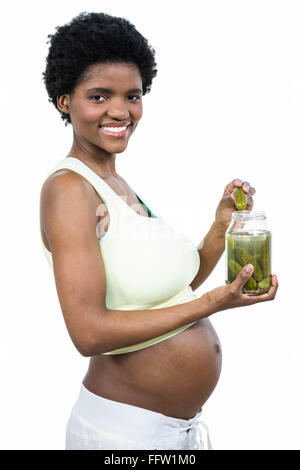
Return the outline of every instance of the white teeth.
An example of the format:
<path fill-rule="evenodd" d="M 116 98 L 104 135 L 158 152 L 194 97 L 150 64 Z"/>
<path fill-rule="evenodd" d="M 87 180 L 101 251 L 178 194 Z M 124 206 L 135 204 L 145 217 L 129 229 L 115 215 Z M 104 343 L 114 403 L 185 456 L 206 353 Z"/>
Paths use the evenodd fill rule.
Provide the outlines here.
<path fill-rule="evenodd" d="M 102 127 L 103 130 L 111 132 L 117 132 L 115 133 L 121 132 L 125 130 L 126 130 L 127 126 L 122 126 L 124 127 Z"/>

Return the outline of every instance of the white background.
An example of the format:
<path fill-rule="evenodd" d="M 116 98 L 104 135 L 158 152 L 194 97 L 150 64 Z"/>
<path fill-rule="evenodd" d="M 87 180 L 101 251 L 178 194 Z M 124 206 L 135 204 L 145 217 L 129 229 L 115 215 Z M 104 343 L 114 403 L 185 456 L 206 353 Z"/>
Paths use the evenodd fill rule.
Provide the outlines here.
<path fill-rule="evenodd" d="M 11 1 L 1 10 L 1 112 L 2 116 L 1 163 L 1 320 L 0 343 L 1 350 L 0 449 L 64 449 L 65 425 L 88 365 L 88 358 L 81 357 L 69 338 L 60 309 L 52 273 L 42 251 L 39 229 L 39 195 L 44 176 L 71 149 L 72 127 L 66 128 L 58 113 L 48 99 L 42 79 L 48 47 L 47 35 L 83 11 L 101 11 L 117 16 L 123 16 L 133 23 L 155 49 L 158 71 L 150 93 L 144 97 L 144 116 L 125 152 L 117 156 L 116 169 L 151 207 L 198 245 L 209 229 L 226 184 L 236 177 L 249 181 L 256 190 L 254 209 L 266 211 L 273 238 L 273 273 L 277 274 L 280 286 L 274 301 L 217 313 L 211 317 L 223 347 L 223 366 L 220 382 L 204 407 L 203 418 L 209 426 L 214 449 L 300 449 L 299 422 L 299 363 L 300 341 L 299 327 L 299 203 L 298 178 L 300 107 L 300 3 L 296 1 L 223 1 L 116 1 L 71 1 L 54 2 Z M 210 277 L 196 292 L 199 297 L 205 292 L 224 284 L 224 254 Z M 177 211 L 184 211 L 185 217 L 177 218 Z"/>

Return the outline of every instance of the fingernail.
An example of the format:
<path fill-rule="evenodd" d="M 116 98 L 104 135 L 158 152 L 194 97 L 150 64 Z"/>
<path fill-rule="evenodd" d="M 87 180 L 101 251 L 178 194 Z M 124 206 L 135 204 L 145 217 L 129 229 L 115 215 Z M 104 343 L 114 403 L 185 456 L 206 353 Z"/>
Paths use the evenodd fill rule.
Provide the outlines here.
<path fill-rule="evenodd" d="M 247 265 L 245 269 L 249 274 L 253 269 L 253 266 L 250 264 L 251 265 Z"/>

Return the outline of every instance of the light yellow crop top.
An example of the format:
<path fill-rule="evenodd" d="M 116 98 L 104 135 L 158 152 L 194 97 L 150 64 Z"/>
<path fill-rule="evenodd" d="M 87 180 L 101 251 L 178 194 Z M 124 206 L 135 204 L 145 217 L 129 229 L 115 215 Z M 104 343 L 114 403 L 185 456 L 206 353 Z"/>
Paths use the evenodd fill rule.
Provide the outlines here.
<path fill-rule="evenodd" d="M 94 188 L 105 204 L 109 213 L 110 221 L 108 230 L 99 241 L 104 262 L 107 286 L 106 293 L 106 305 L 108 309 L 117 310 L 141 310 L 162 308 L 181 304 L 198 298 L 189 285 L 197 274 L 200 264 L 200 258 L 196 246 L 181 233 L 170 226 L 160 217 L 153 214 L 142 200 L 137 196 L 152 216 L 148 217 L 140 215 L 131 207 L 100 177 L 85 164 L 75 157 L 66 157 L 57 163 L 47 175 L 45 179 L 58 169 L 70 169 L 82 175 Z M 192 322 L 158 337 L 130 346 L 103 353 L 104 355 L 128 353 L 145 348 L 167 339 L 185 330 L 196 322 Z M 45 255 L 51 268 L 53 269 L 52 256 L 42 242 Z"/>

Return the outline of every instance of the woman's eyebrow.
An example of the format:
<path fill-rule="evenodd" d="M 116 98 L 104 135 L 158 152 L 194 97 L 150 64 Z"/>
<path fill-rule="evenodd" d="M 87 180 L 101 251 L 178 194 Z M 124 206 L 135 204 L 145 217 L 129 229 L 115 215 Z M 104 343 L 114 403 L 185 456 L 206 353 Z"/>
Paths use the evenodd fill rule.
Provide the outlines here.
<path fill-rule="evenodd" d="M 97 87 L 96 88 L 92 88 L 87 90 L 89 92 L 100 92 L 109 93 L 113 93 L 113 90 L 105 88 Z M 142 92 L 142 89 L 136 88 L 135 89 L 131 89 L 127 91 L 127 93 Z"/>

